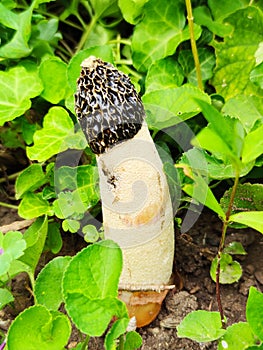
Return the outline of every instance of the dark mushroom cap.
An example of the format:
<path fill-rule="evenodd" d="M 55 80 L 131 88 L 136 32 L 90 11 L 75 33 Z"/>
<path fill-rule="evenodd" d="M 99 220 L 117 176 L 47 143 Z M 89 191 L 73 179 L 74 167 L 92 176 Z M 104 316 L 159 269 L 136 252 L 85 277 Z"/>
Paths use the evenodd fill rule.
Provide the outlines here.
<path fill-rule="evenodd" d="M 90 147 L 95 154 L 101 154 L 109 147 L 116 144 L 118 142 L 133 138 L 141 128 L 145 113 L 142 103 L 135 89 L 128 76 L 118 70 L 111 64 L 91 56 L 82 62 L 82 69 L 79 78 L 77 82 L 78 86 L 75 96 L 75 110 L 80 125 L 86 137 Z"/>

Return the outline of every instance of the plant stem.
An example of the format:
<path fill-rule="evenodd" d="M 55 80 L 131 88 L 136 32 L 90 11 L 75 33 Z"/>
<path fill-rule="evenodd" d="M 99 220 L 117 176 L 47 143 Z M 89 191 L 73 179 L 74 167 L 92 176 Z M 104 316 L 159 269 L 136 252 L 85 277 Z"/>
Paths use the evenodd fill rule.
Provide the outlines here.
<path fill-rule="evenodd" d="M 194 60 L 195 64 L 197 78 L 198 86 L 201 91 L 203 91 L 203 87 L 201 71 L 200 63 L 198 53 L 196 42 L 194 35 L 194 24 L 193 20 L 194 18 L 192 13 L 192 9 L 191 0 L 185 0 L 187 11 L 187 17 L 189 26 L 190 36 L 191 46 Z"/>
<path fill-rule="evenodd" d="M 7 181 L 7 180 L 11 180 L 15 179 L 20 175 L 21 171 L 16 173 L 15 173 L 5 177 L 1 178 L 0 179 L 0 183 L 3 183 Z"/>
<path fill-rule="evenodd" d="M 18 210 L 18 206 L 6 203 L 2 202 L 0 202 L 0 206 L 4 207 Z"/>
<path fill-rule="evenodd" d="M 239 180 L 239 173 L 237 170 L 236 174 L 234 184 L 232 189 L 228 207 L 225 219 L 223 223 L 222 230 L 221 238 L 218 250 L 217 257 L 216 278 L 216 295 L 217 299 L 218 309 L 220 313 L 221 321 L 224 328 L 225 326 L 225 321 L 223 308 L 221 300 L 220 285 L 220 269 L 221 257 L 224 249 L 226 233 L 229 222 L 229 220 L 231 213 L 234 200 Z"/>
<path fill-rule="evenodd" d="M 88 336 L 87 334 L 86 337 L 82 345 L 81 350 L 87 350 L 88 349 L 88 345 L 90 338 L 89 334 Z"/>
<path fill-rule="evenodd" d="M 90 23 L 86 26 L 86 29 L 83 34 L 77 47 L 76 52 L 77 53 L 83 48 L 90 34 L 96 23 L 98 19 L 96 16 L 93 16 L 91 19 Z"/>
<path fill-rule="evenodd" d="M 124 335 L 122 334 L 119 338 L 119 343 L 118 350 L 124 350 Z"/>

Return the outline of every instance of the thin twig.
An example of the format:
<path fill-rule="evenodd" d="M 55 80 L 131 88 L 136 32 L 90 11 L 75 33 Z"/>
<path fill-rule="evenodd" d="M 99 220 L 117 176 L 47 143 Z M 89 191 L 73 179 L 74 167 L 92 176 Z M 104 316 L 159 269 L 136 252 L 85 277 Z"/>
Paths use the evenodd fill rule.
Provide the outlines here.
<path fill-rule="evenodd" d="M 18 210 L 18 206 L 10 204 L 4 202 L 0 202 L 0 206 L 12 209 L 14 209 Z"/>
<path fill-rule="evenodd" d="M 35 219 L 32 219 L 28 220 L 16 221 L 10 224 L 6 225 L 0 226 L 0 232 L 5 233 L 9 231 L 18 231 L 28 227 L 35 221 Z"/>

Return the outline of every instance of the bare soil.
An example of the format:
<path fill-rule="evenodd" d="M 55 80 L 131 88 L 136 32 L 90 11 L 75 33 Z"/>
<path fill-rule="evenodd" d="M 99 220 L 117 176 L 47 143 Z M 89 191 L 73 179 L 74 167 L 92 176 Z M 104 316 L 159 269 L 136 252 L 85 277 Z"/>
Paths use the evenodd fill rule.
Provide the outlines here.
<path fill-rule="evenodd" d="M 186 235 L 176 231 L 176 251 L 175 256 L 176 268 L 183 281 L 183 289 L 178 292 L 171 291 L 167 296 L 157 319 L 150 325 L 138 330 L 144 340 L 141 350 L 161 350 L 170 349 L 191 350 L 216 349 L 216 342 L 204 344 L 199 344 L 186 339 L 181 339 L 177 337 L 175 326 L 179 324 L 185 315 L 191 311 L 198 309 L 211 310 L 217 311 L 217 305 L 215 291 L 215 284 L 211 280 L 209 272 L 211 260 L 216 253 L 221 233 L 221 222 L 214 214 L 208 211 L 204 211 L 196 223 Z M 263 292 L 263 235 L 250 229 L 237 230 L 229 228 L 227 237 L 227 241 L 238 241 L 242 243 L 248 254 L 244 256 L 237 256 L 236 259 L 241 263 L 243 270 L 243 275 L 239 282 L 229 285 L 222 285 L 221 289 L 223 306 L 229 325 L 239 321 L 245 321 L 245 310 L 247 297 L 250 286 L 255 286 Z M 12 281 L 12 287 L 15 298 L 14 306 L 9 306 L 0 311 L 0 331 L 5 333 L 14 317 L 25 308 L 34 303 L 26 274 L 21 274 Z M 82 238 L 77 235 L 63 234 L 63 248 L 59 255 L 73 255 L 85 245 Z M 0 226 L 19 220 L 16 210 L 0 207 Z M 103 338 L 90 339 L 89 350 L 103 350 Z M 74 328 L 67 349 L 73 348 L 79 340 L 79 333 Z M 39 264 L 38 271 L 43 267 L 46 262 L 54 256 L 46 253 L 42 258 Z"/>

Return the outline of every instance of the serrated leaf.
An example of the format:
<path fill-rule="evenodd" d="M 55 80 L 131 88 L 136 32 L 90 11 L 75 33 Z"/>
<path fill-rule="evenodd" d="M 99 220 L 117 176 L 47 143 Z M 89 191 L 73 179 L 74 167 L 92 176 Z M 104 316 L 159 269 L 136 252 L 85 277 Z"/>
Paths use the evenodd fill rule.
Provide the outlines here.
<path fill-rule="evenodd" d="M 246 317 L 249 324 L 255 335 L 262 341 L 263 341 L 263 294 L 254 287 L 250 287 L 246 310 Z"/>
<path fill-rule="evenodd" d="M 191 83 L 196 86 L 198 86 L 196 70 L 193 55 L 191 50 L 180 50 L 178 58 L 178 61 L 183 68 L 186 77 L 189 83 Z M 213 52 L 206 48 L 200 48 L 198 51 L 202 80 L 206 81 L 213 76 L 213 70 L 215 63 L 215 57 Z"/>
<path fill-rule="evenodd" d="M 220 340 L 218 346 L 218 350 L 242 350 L 247 349 L 247 347 L 251 345 L 256 344 L 256 340 L 254 335 L 248 323 L 243 322 L 239 322 L 228 327 L 225 333 Z"/>
<path fill-rule="evenodd" d="M 262 136 L 263 130 L 263 124 L 256 129 L 247 134 L 244 140 L 244 145 L 242 155 L 242 161 L 243 163 L 247 163 L 254 160 L 263 154 L 263 140 Z"/>
<path fill-rule="evenodd" d="M 31 349 L 54 350 L 63 349 L 67 344 L 71 331 L 70 320 L 63 314 L 58 312 L 54 313 L 49 312 L 44 306 L 39 305 L 35 305 L 28 308 L 18 315 L 9 328 L 7 338 L 7 345 L 9 349 L 14 349 L 27 350 Z"/>
<path fill-rule="evenodd" d="M 94 225 L 85 225 L 82 230 L 82 231 L 84 235 L 84 240 L 87 242 L 92 243 L 96 242 L 99 238 L 99 233 Z"/>
<path fill-rule="evenodd" d="M 78 134 L 74 132 L 74 125 L 72 120 L 67 112 L 64 108 L 60 107 L 52 107 L 46 115 L 45 115 L 42 129 L 37 131 L 34 135 L 34 145 L 31 147 L 27 147 L 27 153 L 28 157 L 32 160 L 37 160 L 40 162 L 45 161 L 52 156 L 69 148 L 84 149 L 81 147 L 85 147 L 85 142 L 83 142 L 83 133 Z"/>
<path fill-rule="evenodd" d="M 0 71 L 0 102 L 1 106 L 0 115 L 0 126 L 4 124 L 6 121 L 10 121 L 17 117 L 21 115 L 30 108 L 31 104 L 31 100 L 30 99 L 40 94 L 43 88 L 41 82 L 41 81 L 35 72 L 29 72 L 23 67 L 17 67 L 9 69 L 8 71 Z"/>
<path fill-rule="evenodd" d="M 235 28 L 232 34 L 226 37 L 222 43 L 215 43 L 217 63 L 212 81 L 213 85 L 218 93 L 222 95 L 226 99 L 242 94 L 247 95 L 258 95 L 262 97 L 263 93 L 249 79 L 250 73 L 255 65 L 255 58 L 254 56 L 260 42 L 263 41 L 263 15 L 260 9 L 252 6 L 249 6 L 245 8 L 237 11 L 224 20 Z"/>
<path fill-rule="evenodd" d="M 66 256 L 62 257 L 57 257 L 52 260 L 47 264 L 45 266 L 38 275 L 35 284 L 34 293 L 37 303 L 45 306 L 47 309 L 57 311 L 60 305 L 63 301 L 62 290 L 62 280 L 64 272 L 68 265 L 72 257 Z"/>
<path fill-rule="evenodd" d="M 27 219 L 31 219 L 47 214 L 47 215 L 51 215 L 52 213 L 51 208 L 48 201 L 43 199 L 41 193 L 33 193 L 29 192 L 24 195 L 22 200 L 19 205 L 18 209 L 18 213 L 22 218 Z"/>
<path fill-rule="evenodd" d="M 141 22 L 136 25 L 132 39 L 133 58 L 134 66 L 140 71 L 146 71 L 151 64 L 157 60 L 173 54 L 180 43 L 188 39 L 189 39 L 189 29 L 185 27 L 185 22 L 184 7 L 181 3 L 177 3 L 166 0 L 149 0 L 145 5 L 144 16 Z M 198 38 L 201 33 L 200 27 L 195 25 L 195 37 Z"/>
<path fill-rule="evenodd" d="M 178 87 L 178 86 L 182 85 L 184 78 L 183 72 L 179 64 L 173 58 L 167 57 L 157 61 L 150 66 L 147 74 L 145 83 L 146 93 L 148 93 L 151 91 L 165 89 Z"/>
<path fill-rule="evenodd" d="M 31 192 L 37 189 L 41 186 L 46 183 L 47 180 L 42 168 L 43 167 L 39 164 L 31 164 L 31 165 L 21 172 L 18 177 L 15 184 L 16 198 L 19 199 L 22 197 L 25 192 Z"/>
<path fill-rule="evenodd" d="M 143 95 L 142 99 L 145 107 L 147 118 L 147 122 L 150 128 L 161 129 L 177 124 L 192 117 L 200 112 L 200 108 L 194 100 L 196 97 L 209 103 L 209 97 L 194 86 L 185 83 L 183 86 L 176 88 L 169 88 L 171 89 L 153 91 Z"/>
<path fill-rule="evenodd" d="M 220 278 L 219 280 L 221 284 L 230 284 L 235 282 L 239 280 L 242 275 L 242 269 L 239 263 L 238 262 L 233 260 L 231 255 L 224 253 L 222 255 L 221 253 L 220 264 Z M 210 270 L 210 275 L 214 282 L 216 282 L 216 273 L 218 261 L 217 257 L 213 259 Z"/>
<path fill-rule="evenodd" d="M 48 101 L 54 104 L 58 103 L 63 99 L 68 88 L 67 83 L 67 66 L 62 60 L 57 57 L 51 57 L 51 58 L 44 60 L 41 64 L 39 68 L 39 75 L 42 81 L 44 89 L 41 94 L 42 97 Z"/>
<path fill-rule="evenodd" d="M 194 311 L 188 314 L 183 320 L 177 328 L 177 333 L 178 337 L 186 337 L 199 342 L 207 342 L 215 340 L 221 337 L 225 332 L 224 328 L 223 330 L 219 312 L 211 312 L 203 310 L 197 310 L 199 311 Z"/>
<path fill-rule="evenodd" d="M 81 331 L 92 336 L 99 336 L 104 332 L 110 321 L 113 315 L 121 317 L 127 317 L 126 306 L 117 298 L 118 292 L 118 283 L 122 266 L 122 256 L 120 248 L 113 241 L 105 240 L 86 247 L 71 260 L 64 274 L 63 283 L 63 291 L 66 309 L 72 320 Z"/>
<path fill-rule="evenodd" d="M 250 211 L 248 212 L 242 212 L 235 214 L 231 215 L 229 219 L 231 221 L 243 224 L 248 226 L 254 229 L 259 231 L 259 232 L 263 233 L 263 211 Z"/>
<path fill-rule="evenodd" d="M 12 294 L 9 290 L 4 288 L 0 288 L 0 310 L 6 305 L 12 302 L 13 300 L 14 302 L 14 298 Z"/>
<path fill-rule="evenodd" d="M 62 227 L 65 232 L 69 231 L 69 232 L 73 233 L 77 232 L 80 228 L 80 224 L 79 221 L 71 219 L 64 219 L 62 223 Z"/>
<path fill-rule="evenodd" d="M 263 99 L 258 96 L 251 96 L 239 95 L 229 99 L 225 104 L 222 109 L 223 113 L 234 117 L 239 119 L 247 133 L 251 130 L 257 120 L 261 120 L 263 123 Z"/>
<path fill-rule="evenodd" d="M 79 52 L 75 55 L 73 56 L 68 65 L 68 69 L 67 73 L 68 77 L 68 81 L 73 91 L 76 91 L 77 87 L 77 80 L 80 74 L 82 61 L 92 55 L 101 59 L 108 62 L 113 63 L 113 56 L 112 49 L 110 46 L 104 45 L 102 46 L 94 46 L 86 49 Z"/>

